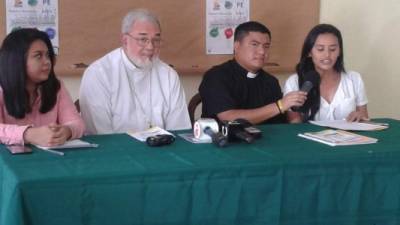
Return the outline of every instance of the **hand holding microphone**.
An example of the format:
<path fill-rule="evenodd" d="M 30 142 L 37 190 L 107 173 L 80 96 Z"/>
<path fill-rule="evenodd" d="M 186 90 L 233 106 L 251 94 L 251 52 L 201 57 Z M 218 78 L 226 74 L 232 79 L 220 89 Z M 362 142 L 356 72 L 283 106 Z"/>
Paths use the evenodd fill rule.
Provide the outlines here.
<path fill-rule="evenodd" d="M 307 98 L 307 93 L 302 91 L 292 91 L 294 92 L 290 92 L 283 97 L 282 100 L 282 105 L 283 111 L 287 111 L 290 107 L 292 110 L 292 111 L 296 111 L 297 110 L 303 105 Z"/>
<path fill-rule="evenodd" d="M 291 92 L 284 96 L 282 100 L 283 106 L 286 111 L 290 107 L 292 111 L 297 112 L 301 111 L 302 107 L 307 99 L 307 96 L 310 91 L 314 88 L 319 88 L 320 81 L 320 77 L 319 73 L 314 70 L 309 70 L 311 71 L 306 72 L 303 77 L 303 83 L 301 86 L 299 91 L 295 91 Z"/>

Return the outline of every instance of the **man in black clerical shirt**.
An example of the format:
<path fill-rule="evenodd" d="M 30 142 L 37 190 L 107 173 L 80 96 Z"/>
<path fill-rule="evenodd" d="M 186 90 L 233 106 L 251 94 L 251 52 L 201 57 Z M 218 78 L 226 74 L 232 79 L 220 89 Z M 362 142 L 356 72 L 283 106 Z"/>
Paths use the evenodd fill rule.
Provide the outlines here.
<path fill-rule="evenodd" d="M 220 65 L 215 66 L 205 73 L 199 89 L 202 100 L 202 117 L 214 118 L 220 120 L 234 120 L 239 118 L 243 118 L 254 124 L 265 123 L 281 123 L 286 122 L 285 111 L 294 106 L 301 106 L 304 102 L 306 98 L 306 93 L 299 91 L 292 92 L 282 97 L 282 93 L 277 79 L 262 69 L 268 58 L 271 41 L 271 34 L 267 27 L 258 22 L 250 21 L 239 25 L 236 29 L 234 35 L 234 59 L 228 61 Z"/>

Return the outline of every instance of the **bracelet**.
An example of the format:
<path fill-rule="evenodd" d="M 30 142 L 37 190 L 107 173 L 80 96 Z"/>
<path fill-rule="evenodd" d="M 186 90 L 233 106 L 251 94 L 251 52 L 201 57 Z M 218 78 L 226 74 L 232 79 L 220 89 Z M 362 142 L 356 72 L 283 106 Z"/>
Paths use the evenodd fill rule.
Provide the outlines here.
<path fill-rule="evenodd" d="M 278 109 L 280 114 L 282 114 L 282 112 L 277 102 L 275 102 L 276 106 Z"/>
<path fill-rule="evenodd" d="M 280 113 L 283 114 L 284 114 L 285 111 L 283 107 L 282 100 L 278 100 L 276 103 L 276 104 L 278 108 Z"/>

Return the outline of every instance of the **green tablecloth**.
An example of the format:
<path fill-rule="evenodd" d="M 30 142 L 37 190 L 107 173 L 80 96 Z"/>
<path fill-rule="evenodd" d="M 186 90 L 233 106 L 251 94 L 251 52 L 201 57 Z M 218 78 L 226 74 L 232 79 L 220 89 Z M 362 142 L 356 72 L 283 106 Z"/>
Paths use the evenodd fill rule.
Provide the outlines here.
<path fill-rule="evenodd" d="M 308 124 L 290 125 L 268 125 L 259 127 L 263 130 L 263 138 L 252 144 L 236 143 L 226 148 L 218 148 L 211 144 L 191 144 L 178 137 L 172 146 L 151 148 L 124 134 L 114 135 L 88 136 L 83 139 L 101 145 L 96 149 L 79 149 L 66 151 L 65 156 L 59 156 L 35 149 L 32 155 L 11 155 L 2 144 L 0 150 L 0 225 L 28 224 L 37 225 L 107 225 L 160 224 L 167 225 L 234 224 L 303 225 L 324 224 L 347 225 L 400 224 L 400 121 L 384 120 L 391 124 L 388 130 L 360 133 L 380 139 L 377 144 L 340 147 L 332 147 L 298 137 L 298 133 L 325 129 Z"/>

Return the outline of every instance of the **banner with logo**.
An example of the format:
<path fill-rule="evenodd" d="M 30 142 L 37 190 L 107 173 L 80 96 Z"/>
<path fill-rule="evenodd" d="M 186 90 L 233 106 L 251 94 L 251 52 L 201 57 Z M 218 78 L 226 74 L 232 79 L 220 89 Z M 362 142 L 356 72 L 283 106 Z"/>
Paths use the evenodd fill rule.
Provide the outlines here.
<path fill-rule="evenodd" d="M 40 30 L 45 31 L 48 35 L 54 47 L 56 53 L 58 53 L 59 47 L 59 40 L 58 17 L 58 0 L 6 0 L 6 20 L 7 34 L 16 29 L 23 28 L 36 28 Z"/>
<path fill-rule="evenodd" d="M 250 15 L 250 9 L 249 0 L 206 0 L 206 54 L 233 54 L 233 36 L 235 28 L 240 24 L 244 22 L 249 21 Z"/>

